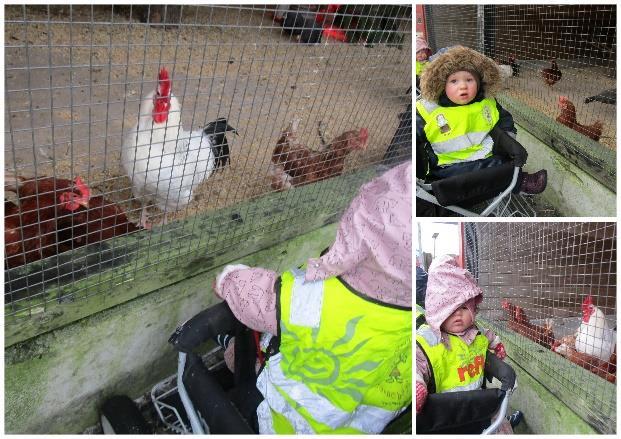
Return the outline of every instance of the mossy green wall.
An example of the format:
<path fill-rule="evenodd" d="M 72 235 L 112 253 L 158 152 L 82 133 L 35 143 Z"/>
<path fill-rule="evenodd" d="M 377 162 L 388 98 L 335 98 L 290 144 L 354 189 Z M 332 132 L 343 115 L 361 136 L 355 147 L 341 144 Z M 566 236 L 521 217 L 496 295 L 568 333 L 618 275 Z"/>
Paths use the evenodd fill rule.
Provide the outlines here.
<path fill-rule="evenodd" d="M 487 321 L 479 321 L 483 326 L 494 330 L 503 342 L 508 354 L 507 362 L 516 370 L 518 388 L 510 398 L 510 409 L 524 412 L 524 425 L 519 426 L 515 433 L 552 434 L 597 434 L 601 432 L 608 434 L 616 433 L 616 386 L 576 365 L 548 349 L 512 331 L 507 331 Z"/>
<path fill-rule="evenodd" d="M 210 289 L 211 283 L 222 267 L 219 267 L 97 313 L 73 323 L 8 347 L 5 352 L 5 433 L 79 433 L 98 422 L 98 407 L 105 398 L 115 393 L 122 393 L 134 398 L 149 390 L 152 385 L 175 371 L 177 355 L 168 345 L 167 339 L 177 325 L 217 301 Z M 280 271 L 302 263 L 309 257 L 317 255 L 334 240 L 337 224 L 332 224 L 232 262 L 264 267 Z"/>
<path fill-rule="evenodd" d="M 548 203 L 562 216 L 587 216 L 610 217 L 616 216 L 616 194 L 598 181 L 589 174 L 529 133 L 524 127 L 518 126 L 518 134 L 517 139 L 527 150 L 529 155 L 527 163 L 524 169 L 528 172 L 535 172 L 541 169 L 548 169 L 548 185 L 546 189 L 540 196 Z"/>

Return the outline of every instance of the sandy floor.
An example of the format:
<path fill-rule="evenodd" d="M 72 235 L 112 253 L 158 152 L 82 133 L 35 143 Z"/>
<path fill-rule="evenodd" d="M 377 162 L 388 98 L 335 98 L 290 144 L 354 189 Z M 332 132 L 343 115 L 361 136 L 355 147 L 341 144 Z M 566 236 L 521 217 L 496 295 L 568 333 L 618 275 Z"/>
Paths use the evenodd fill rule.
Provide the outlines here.
<path fill-rule="evenodd" d="M 158 66 L 165 65 L 172 75 L 174 92 L 182 102 L 182 120 L 185 128 L 199 129 L 207 122 L 223 116 L 239 131 L 240 136 L 228 135 L 231 148 L 231 166 L 215 174 L 200 186 L 188 208 L 168 217 L 177 220 L 197 212 L 227 206 L 271 191 L 266 176 L 272 151 L 281 131 L 294 116 L 302 117 L 299 138 L 312 149 L 321 148 L 316 126 L 321 121 L 325 124 L 327 140 L 355 127 L 368 127 L 370 135 L 367 151 L 354 153 L 346 160 L 346 170 L 363 167 L 381 158 L 399 123 L 398 115 L 412 98 L 404 93 L 411 84 L 411 23 L 407 23 L 407 42 L 403 50 L 382 45 L 373 48 L 333 42 L 310 47 L 295 43 L 275 25 L 265 11 L 216 7 L 184 8 L 188 24 L 174 29 L 148 27 L 125 14 L 111 16 L 108 8 L 95 9 L 91 18 L 90 8 L 74 8 L 71 25 L 67 9 L 53 11 L 49 20 L 45 10 L 28 11 L 26 26 L 22 7 L 7 7 L 5 33 L 6 93 L 5 102 L 5 169 L 24 175 L 84 176 L 96 193 L 103 193 L 129 211 L 131 218 L 138 219 L 141 203 L 131 197 L 130 180 L 124 175 L 119 162 L 123 134 L 136 123 L 140 98 L 154 89 Z M 152 206 L 149 211 L 154 216 L 162 212 Z"/>

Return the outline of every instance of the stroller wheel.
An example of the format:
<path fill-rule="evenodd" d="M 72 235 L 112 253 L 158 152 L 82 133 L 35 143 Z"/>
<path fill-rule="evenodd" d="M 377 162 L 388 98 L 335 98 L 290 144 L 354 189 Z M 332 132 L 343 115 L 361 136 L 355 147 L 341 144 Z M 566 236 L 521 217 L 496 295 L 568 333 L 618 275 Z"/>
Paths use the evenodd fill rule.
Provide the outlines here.
<path fill-rule="evenodd" d="M 100 418 L 103 431 L 104 434 L 151 434 L 151 430 L 148 426 L 144 418 L 133 401 L 128 397 L 124 395 L 117 395 L 106 400 L 101 409 L 101 413 Z"/>

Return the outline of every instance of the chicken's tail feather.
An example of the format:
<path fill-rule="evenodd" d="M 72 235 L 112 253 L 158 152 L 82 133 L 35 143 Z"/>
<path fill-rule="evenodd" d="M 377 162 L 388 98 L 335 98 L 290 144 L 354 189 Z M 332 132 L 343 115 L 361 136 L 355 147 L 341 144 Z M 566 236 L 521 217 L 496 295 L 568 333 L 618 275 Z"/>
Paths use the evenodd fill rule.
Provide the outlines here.
<path fill-rule="evenodd" d="M 228 163 L 230 163 L 230 154 L 228 142 L 225 135 L 228 130 L 238 134 L 237 130 L 229 125 L 226 118 L 219 118 L 214 121 L 207 124 L 203 131 L 205 135 L 209 136 L 216 159 L 214 170 L 224 166 Z"/>

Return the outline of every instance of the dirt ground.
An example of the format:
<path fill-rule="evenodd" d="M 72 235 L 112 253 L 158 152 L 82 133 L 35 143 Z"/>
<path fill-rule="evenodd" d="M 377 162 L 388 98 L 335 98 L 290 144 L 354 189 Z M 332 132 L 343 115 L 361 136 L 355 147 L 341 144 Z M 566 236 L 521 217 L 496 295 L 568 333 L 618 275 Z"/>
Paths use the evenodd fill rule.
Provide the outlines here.
<path fill-rule="evenodd" d="M 154 89 L 158 66 L 165 66 L 172 75 L 172 90 L 182 103 L 182 121 L 185 129 L 198 129 L 218 117 L 226 117 L 240 135 L 227 135 L 231 150 L 231 165 L 201 184 L 188 208 L 167 217 L 171 220 L 226 206 L 271 192 L 266 176 L 273 148 L 282 129 L 296 116 L 301 118 L 299 139 L 314 150 L 321 147 L 316 127 L 321 120 L 325 126 L 327 141 L 348 129 L 367 127 L 370 133 L 368 149 L 351 154 L 346 161 L 346 171 L 380 161 L 399 123 L 398 116 L 412 99 L 406 91 L 411 85 L 411 22 L 404 23 L 405 45 L 402 50 L 381 44 L 372 48 L 329 40 L 315 46 L 298 45 L 277 26 L 264 8 L 184 7 L 181 26 L 167 29 L 143 24 L 120 8 L 112 15 L 109 7 L 79 7 L 52 8 L 49 18 L 45 8 L 9 7 L 5 9 L 5 67 L 6 71 L 5 116 L 5 168 L 24 176 L 43 175 L 62 177 L 82 176 L 94 190 L 124 207 L 136 221 L 142 204 L 132 198 L 129 180 L 119 165 L 123 135 L 136 123 L 140 98 Z M 162 212 L 152 206 L 149 212 L 154 217 Z"/>

